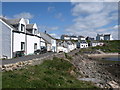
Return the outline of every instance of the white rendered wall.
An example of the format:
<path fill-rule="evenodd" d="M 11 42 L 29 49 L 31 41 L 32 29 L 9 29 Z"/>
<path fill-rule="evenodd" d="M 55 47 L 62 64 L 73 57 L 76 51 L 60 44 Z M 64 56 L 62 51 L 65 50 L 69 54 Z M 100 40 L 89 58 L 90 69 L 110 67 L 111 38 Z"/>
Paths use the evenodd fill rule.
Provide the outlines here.
<path fill-rule="evenodd" d="M 70 40 L 70 37 L 64 37 L 65 40 Z"/>
<path fill-rule="evenodd" d="M 19 23 L 19 25 L 18 30 L 21 31 L 21 24 L 25 25 L 25 30 L 22 32 L 26 32 L 26 20 L 22 18 Z"/>
<path fill-rule="evenodd" d="M 71 40 L 78 40 L 78 38 L 71 38 Z"/>
<path fill-rule="evenodd" d="M 80 43 L 80 48 L 87 48 L 88 46 L 88 44 L 86 43 Z"/>
<path fill-rule="evenodd" d="M 56 52 L 56 40 L 52 39 L 51 38 L 52 47 L 51 47 L 53 52 Z M 53 49 L 53 47 L 54 47 L 54 48 Z"/>
<path fill-rule="evenodd" d="M 18 33 L 14 32 L 13 35 L 14 39 L 13 37 L 13 52 L 20 51 L 21 51 L 21 42 L 25 42 L 25 38 L 25 34 L 21 33 Z M 25 43 L 25 44 L 26 44 L 27 43 Z"/>
<path fill-rule="evenodd" d="M 0 21 L 0 26 L 1 24 L 0 33 L 0 37 L 1 35 L 0 42 L 0 58 L 4 58 L 2 57 L 7 56 L 7 58 L 12 58 L 12 37 L 11 39 L 12 35 L 12 28 L 11 28 L 5 23 L 1 20 Z"/>
<path fill-rule="evenodd" d="M 85 40 L 85 38 L 80 38 L 80 40 Z"/>
<path fill-rule="evenodd" d="M 39 38 L 35 36 L 27 35 L 27 56 L 29 54 L 33 54 L 35 50 L 34 48 L 34 44 L 37 43 L 37 49 L 40 49 L 40 38 Z"/>
<path fill-rule="evenodd" d="M 44 39 L 41 38 L 40 45 L 41 46 L 46 47 Z"/>

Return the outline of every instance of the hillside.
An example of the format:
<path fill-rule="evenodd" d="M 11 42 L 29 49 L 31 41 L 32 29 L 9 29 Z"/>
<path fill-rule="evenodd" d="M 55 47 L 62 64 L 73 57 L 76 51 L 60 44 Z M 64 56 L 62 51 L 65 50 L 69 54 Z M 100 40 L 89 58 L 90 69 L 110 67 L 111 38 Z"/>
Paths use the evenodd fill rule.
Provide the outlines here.
<path fill-rule="evenodd" d="M 83 81 L 80 81 L 76 79 L 76 74 L 72 75 L 71 76 L 71 71 L 75 71 L 75 67 L 69 62 L 63 59 L 60 59 L 55 57 L 55 58 L 52 59 L 54 60 L 48 60 L 44 62 L 42 63 L 44 64 L 33 66 L 29 66 L 23 69 L 14 71 L 4 72 L 3 71 L 2 77 L 3 75 L 2 79 L 3 83 L 2 81 L 3 88 L 96 88 L 92 83 Z"/>

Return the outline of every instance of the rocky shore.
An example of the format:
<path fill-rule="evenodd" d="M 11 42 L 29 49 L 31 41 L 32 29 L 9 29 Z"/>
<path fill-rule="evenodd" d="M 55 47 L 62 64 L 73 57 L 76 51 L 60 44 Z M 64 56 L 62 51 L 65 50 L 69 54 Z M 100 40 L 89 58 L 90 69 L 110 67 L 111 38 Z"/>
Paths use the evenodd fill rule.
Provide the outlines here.
<path fill-rule="evenodd" d="M 113 62 L 115 63 L 111 62 L 106 62 L 96 59 L 94 59 L 90 57 L 88 57 L 88 55 L 83 54 L 83 55 L 75 53 L 77 54 L 74 55 L 70 55 L 74 58 L 73 59 L 71 62 L 73 63 L 77 70 L 80 74 L 78 77 L 79 80 L 90 81 L 96 85 L 97 86 L 101 88 L 120 88 L 120 63 L 116 62 L 117 63 Z"/>
<path fill-rule="evenodd" d="M 107 62 L 100 60 L 97 58 L 88 57 L 90 56 L 88 55 L 79 53 L 79 49 L 75 50 L 67 54 L 70 57 L 68 58 L 67 59 L 64 53 L 56 54 L 51 56 L 45 57 L 40 59 L 40 58 L 35 59 L 24 62 L 19 62 L 14 64 L 6 65 L 5 65 L 1 67 L 2 71 L 12 71 L 23 67 L 29 65 L 34 65 L 41 64 L 41 62 L 48 59 L 52 59 L 53 57 L 64 58 L 64 59 L 69 61 L 70 62 L 74 65 L 76 69 L 75 70 L 77 71 L 71 71 L 71 74 L 77 73 L 77 79 L 85 81 L 89 81 L 93 83 L 97 86 L 101 88 L 120 88 L 120 61 L 119 63 L 117 62 Z"/>

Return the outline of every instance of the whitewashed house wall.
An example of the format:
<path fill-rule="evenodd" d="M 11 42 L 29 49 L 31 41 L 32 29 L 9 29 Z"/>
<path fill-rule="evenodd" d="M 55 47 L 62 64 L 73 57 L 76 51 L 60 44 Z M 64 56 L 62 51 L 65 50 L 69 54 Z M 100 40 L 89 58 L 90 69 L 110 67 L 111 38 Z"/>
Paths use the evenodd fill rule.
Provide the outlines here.
<path fill-rule="evenodd" d="M 42 47 L 46 47 L 45 41 L 42 37 L 40 41 L 40 46 Z"/>
<path fill-rule="evenodd" d="M 88 43 L 80 43 L 80 48 L 88 48 Z"/>
<path fill-rule="evenodd" d="M 27 37 L 27 42 L 26 40 L 27 44 L 27 56 L 29 54 L 33 54 L 35 50 L 39 49 L 40 49 L 40 34 L 36 32 L 38 31 L 38 29 L 36 24 L 33 24 L 32 28 L 30 29 L 32 29 L 32 33 L 27 34 L 26 39 Z M 35 49 L 35 44 L 37 44 L 37 48 Z M 37 37 L 38 35 L 39 37 Z"/>
<path fill-rule="evenodd" d="M 18 33 L 14 32 L 13 35 L 13 52 L 20 51 L 21 51 L 21 42 L 24 42 L 26 45 L 25 40 L 25 34 L 21 33 Z"/>
<path fill-rule="evenodd" d="M 1 25 L 0 32 L 0 37 L 1 35 L 0 42 L 0 58 L 4 58 L 4 57 L 8 58 L 12 58 L 12 28 L 0 19 L 0 27 Z"/>
<path fill-rule="evenodd" d="M 81 37 L 80 40 L 85 40 L 85 37 Z"/>
<path fill-rule="evenodd" d="M 52 39 L 51 38 L 52 47 L 51 47 L 53 52 L 56 52 L 57 51 L 56 44 L 56 40 Z"/>
<path fill-rule="evenodd" d="M 24 42 L 25 44 L 25 51 L 24 49 L 26 55 L 26 46 L 25 37 L 26 27 L 26 23 L 24 19 L 23 18 L 19 21 L 19 25 L 18 30 L 20 32 L 13 32 L 13 44 L 14 42 L 13 48 L 13 52 L 20 51 L 21 51 L 21 42 Z M 21 31 L 21 25 L 22 23 L 25 27 L 23 31 Z"/>
<path fill-rule="evenodd" d="M 33 54 L 35 50 L 34 46 L 36 42 L 37 46 L 37 49 L 40 49 L 40 38 L 39 38 L 35 36 L 27 35 L 27 56 L 29 54 Z"/>
<path fill-rule="evenodd" d="M 76 37 L 71 37 L 71 40 L 78 40 L 78 38 Z"/>

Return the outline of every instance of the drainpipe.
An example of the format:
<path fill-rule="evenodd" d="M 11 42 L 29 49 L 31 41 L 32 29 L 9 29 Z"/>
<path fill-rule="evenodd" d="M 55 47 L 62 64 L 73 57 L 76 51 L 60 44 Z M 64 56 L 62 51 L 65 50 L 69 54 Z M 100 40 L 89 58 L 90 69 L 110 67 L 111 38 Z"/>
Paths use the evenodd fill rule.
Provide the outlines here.
<path fill-rule="evenodd" d="M 13 48 L 14 46 L 14 32 L 12 30 L 12 48 L 11 46 L 12 50 L 12 59 L 14 56 Z"/>
<path fill-rule="evenodd" d="M 27 37 L 26 26 L 25 29 L 25 53 L 27 56 Z"/>

